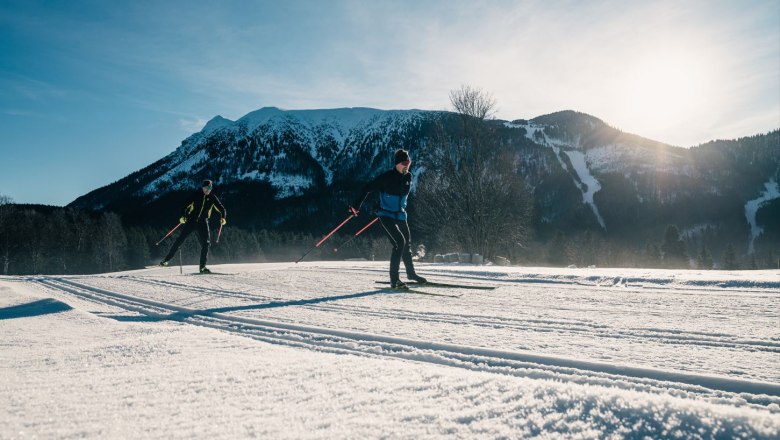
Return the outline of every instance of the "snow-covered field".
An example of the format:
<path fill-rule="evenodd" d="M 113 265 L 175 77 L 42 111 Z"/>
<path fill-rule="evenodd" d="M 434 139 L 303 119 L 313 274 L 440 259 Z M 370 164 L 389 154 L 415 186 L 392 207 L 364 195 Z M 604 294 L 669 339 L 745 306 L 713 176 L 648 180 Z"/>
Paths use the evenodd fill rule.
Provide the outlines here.
<path fill-rule="evenodd" d="M 652 270 L 509 268 L 450 265 L 421 265 L 418 271 L 433 280 L 496 287 L 493 291 L 425 287 L 419 290 L 460 297 L 435 296 L 390 292 L 374 281 L 386 279 L 386 262 L 316 262 L 312 263 L 213 266 L 223 275 L 193 276 L 194 267 L 154 269 L 90 276 L 0 277 L 0 438 L 529 438 L 780 438 L 780 271 L 705 272 Z"/>

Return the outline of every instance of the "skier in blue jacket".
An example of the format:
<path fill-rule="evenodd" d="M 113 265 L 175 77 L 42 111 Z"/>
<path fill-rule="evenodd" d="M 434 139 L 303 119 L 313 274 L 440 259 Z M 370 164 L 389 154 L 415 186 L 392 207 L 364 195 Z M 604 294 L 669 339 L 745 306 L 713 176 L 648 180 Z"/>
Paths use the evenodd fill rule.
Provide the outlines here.
<path fill-rule="evenodd" d="M 407 199 L 411 188 L 412 176 L 409 170 L 411 163 L 408 151 L 399 148 L 394 154 L 394 168 L 380 175 L 364 186 L 359 196 L 349 208 L 351 213 L 357 216 L 364 201 L 370 192 L 379 192 L 380 202 L 379 209 L 376 214 L 393 247 L 390 262 L 390 279 L 392 287 L 402 289 L 409 288 L 399 279 L 400 260 L 403 259 L 408 279 L 421 283 L 426 283 L 426 279 L 416 274 L 414 267 L 411 253 L 410 234 L 406 213 Z"/>

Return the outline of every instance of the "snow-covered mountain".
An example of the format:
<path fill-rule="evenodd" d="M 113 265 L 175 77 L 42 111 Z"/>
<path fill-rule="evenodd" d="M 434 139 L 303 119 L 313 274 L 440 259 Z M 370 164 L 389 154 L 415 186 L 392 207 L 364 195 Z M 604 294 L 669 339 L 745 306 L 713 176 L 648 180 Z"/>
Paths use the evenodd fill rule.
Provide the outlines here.
<path fill-rule="evenodd" d="M 421 124 L 432 117 L 433 113 L 414 110 L 404 111 L 385 111 L 367 108 L 347 108 L 328 110 L 302 110 L 284 111 L 272 106 L 249 113 L 235 122 L 216 115 L 201 131 L 190 136 L 173 152 L 159 161 L 115 183 L 77 199 L 73 204 L 80 207 L 97 208 L 111 205 L 112 197 L 104 197 L 107 192 L 123 197 L 135 197 L 151 201 L 171 191 L 193 189 L 202 178 L 212 178 L 219 187 L 239 182 L 266 182 L 274 189 L 276 200 L 303 194 L 310 189 L 333 183 L 335 173 L 360 161 L 361 179 L 385 164 L 379 152 L 404 144 Z"/>
<path fill-rule="evenodd" d="M 622 232 L 633 233 L 644 227 L 664 227 L 671 222 L 684 226 L 689 232 L 710 229 L 739 229 L 738 233 L 755 239 L 763 230 L 756 222 L 756 212 L 764 208 L 767 213 L 780 207 L 780 198 L 775 183 L 780 172 L 780 131 L 732 141 L 717 141 L 691 148 L 679 148 L 622 132 L 589 115 L 568 111 L 539 117 L 529 121 L 522 120 L 504 123 L 505 127 L 524 130 L 528 139 L 551 150 L 559 166 L 570 177 L 581 196 L 580 203 L 591 211 L 592 216 L 601 228 L 611 233 Z M 775 215 L 764 215 L 764 225 L 777 224 L 780 220 Z M 545 178 L 540 176 L 536 194 L 544 193 Z M 776 226 L 773 233 L 774 242 L 780 237 Z M 555 212 L 555 202 L 545 213 Z"/>
<path fill-rule="evenodd" d="M 315 213 L 341 212 L 361 183 L 392 165 L 390 161 L 392 150 L 401 147 L 411 150 L 418 171 L 436 172 L 436 164 L 426 160 L 438 135 L 455 136 L 458 130 L 454 113 L 416 110 L 382 110 L 363 108 L 287 111 L 268 106 L 233 121 L 217 116 L 188 138 L 168 156 L 112 184 L 78 198 L 70 206 L 117 211 L 132 218 L 149 220 L 149 206 L 170 216 L 169 204 L 177 202 L 176 193 L 196 188 L 202 179 L 212 178 L 227 201 L 248 204 L 237 223 L 252 228 L 259 223 L 299 227 L 308 225 L 308 218 Z M 759 229 L 768 225 L 760 210 L 766 208 L 775 213 L 779 199 L 764 195 L 768 182 L 780 181 L 780 131 L 732 141 L 716 141 L 686 150 L 619 131 L 593 116 L 571 111 L 564 111 L 527 120 L 494 121 L 503 148 L 510 148 L 517 158 L 518 169 L 534 192 L 538 225 L 565 230 L 590 228 L 613 234 L 627 234 L 626 227 L 654 230 L 673 223 L 689 231 L 728 227 L 741 236 L 755 238 Z M 247 214 L 246 209 L 263 206 L 263 214 Z"/>

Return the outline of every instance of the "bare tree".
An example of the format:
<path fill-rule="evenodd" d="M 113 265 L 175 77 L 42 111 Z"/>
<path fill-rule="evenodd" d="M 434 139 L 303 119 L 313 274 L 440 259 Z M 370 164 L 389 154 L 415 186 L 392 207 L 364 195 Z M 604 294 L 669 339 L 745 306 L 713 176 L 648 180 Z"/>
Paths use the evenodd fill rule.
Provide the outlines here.
<path fill-rule="evenodd" d="M 479 121 L 483 121 L 490 118 L 495 114 L 497 103 L 491 94 L 480 89 L 466 85 L 463 85 L 458 89 L 450 91 L 449 96 L 451 104 L 456 112 L 463 116 L 473 118 Z"/>
<path fill-rule="evenodd" d="M 532 199 L 524 180 L 517 173 L 517 158 L 513 151 L 503 148 L 492 121 L 488 120 L 495 111 L 496 103 L 491 95 L 477 88 L 464 86 L 450 93 L 451 104 L 459 116 L 460 124 L 457 130 L 447 132 L 441 125 L 433 156 L 433 168 L 421 178 L 417 192 L 419 214 L 417 224 L 424 233 L 435 236 L 440 245 L 457 247 L 465 251 L 479 253 L 491 258 L 500 250 L 506 252 L 528 238 L 530 231 Z"/>

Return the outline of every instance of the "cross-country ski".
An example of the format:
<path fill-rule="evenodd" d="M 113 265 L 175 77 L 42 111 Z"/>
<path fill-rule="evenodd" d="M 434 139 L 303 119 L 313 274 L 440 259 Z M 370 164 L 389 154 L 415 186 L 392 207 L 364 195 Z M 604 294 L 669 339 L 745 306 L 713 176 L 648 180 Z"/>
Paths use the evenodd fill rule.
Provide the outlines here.
<path fill-rule="evenodd" d="M 487 290 L 492 290 L 496 289 L 496 286 L 476 285 L 458 284 L 446 283 L 431 281 L 427 281 L 422 283 L 415 281 L 409 281 L 406 285 L 413 286 L 435 287 L 446 288 L 464 289 Z M 381 284 L 390 284 L 386 281 L 376 281 L 376 283 Z"/>

